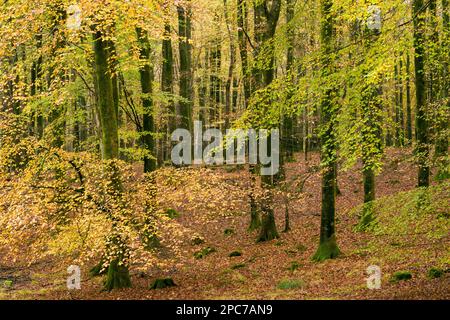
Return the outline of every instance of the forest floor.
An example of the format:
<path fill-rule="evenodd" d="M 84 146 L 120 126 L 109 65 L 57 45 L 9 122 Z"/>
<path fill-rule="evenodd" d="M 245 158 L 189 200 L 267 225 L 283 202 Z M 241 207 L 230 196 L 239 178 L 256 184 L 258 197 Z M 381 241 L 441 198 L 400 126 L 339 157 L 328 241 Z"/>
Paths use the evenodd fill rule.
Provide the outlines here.
<path fill-rule="evenodd" d="M 0 292 L 0 299 L 296 299 L 450 299 L 450 290 L 449 201 L 450 187 L 448 181 L 435 189 L 429 197 L 425 216 L 411 215 L 404 217 L 403 209 L 411 209 L 420 197 L 415 189 L 416 179 L 416 168 L 409 156 L 410 150 L 388 149 L 383 170 L 377 178 L 376 188 L 381 210 L 380 224 L 384 223 L 383 232 L 357 232 L 353 229 L 357 223 L 363 196 L 362 178 L 359 164 L 348 170 L 339 172 L 338 181 L 340 194 L 337 198 L 337 240 L 342 254 L 336 259 L 318 263 L 312 262 L 311 258 L 318 246 L 318 233 L 320 225 L 320 172 L 313 173 L 305 182 L 302 192 L 289 204 L 291 232 L 283 233 L 285 205 L 280 198 L 276 208 L 276 220 L 280 239 L 262 243 L 255 243 L 256 234 L 247 232 L 249 220 L 248 214 L 242 214 L 216 217 L 207 222 L 186 209 L 180 210 L 179 222 L 199 234 L 205 239 L 205 243 L 195 246 L 187 243 L 183 249 L 185 256 L 181 266 L 169 272 L 132 273 L 133 288 L 101 293 L 102 279 L 88 277 L 87 267 L 82 276 L 82 289 L 69 291 L 65 287 L 67 265 L 53 260 L 34 265 L 25 270 L 13 265 L 0 267 L 0 281 L 11 278 L 15 285 Z M 297 154 L 297 161 L 287 164 L 287 175 L 305 177 L 312 167 L 318 165 L 318 154 L 312 153 L 312 159 L 305 163 L 302 154 Z M 381 268 L 382 283 L 380 290 L 368 290 L 366 281 L 367 268 L 374 264 Z M 245 170 L 235 171 L 215 169 L 214 173 L 231 182 L 248 178 Z M 149 285 L 154 279 L 171 276 L 178 286 L 150 291 Z M 392 274 L 398 271 L 408 271 L 413 276 L 410 280 L 391 282 Z M 201 259 L 194 259 L 193 253 L 208 246 L 217 250 Z M 426 274 L 432 267 L 438 267 L 446 271 L 442 276 L 431 280 Z M 232 251 L 240 251 L 242 256 L 228 257 Z M 247 194 L 241 193 L 241 201 L 245 201 Z M 232 229 L 231 234 L 225 234 L 225 229 Z M 398 234 L 397 230 L 421 232 L 405 232 Z M 410 224 L 417 218 L 415 228 Z"/>

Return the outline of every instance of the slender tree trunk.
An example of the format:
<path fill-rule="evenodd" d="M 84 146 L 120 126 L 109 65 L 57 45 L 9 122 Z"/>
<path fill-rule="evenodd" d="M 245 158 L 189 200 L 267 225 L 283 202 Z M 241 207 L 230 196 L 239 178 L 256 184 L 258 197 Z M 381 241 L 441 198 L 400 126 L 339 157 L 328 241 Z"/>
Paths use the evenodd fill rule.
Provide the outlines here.
<path fill-rule="evenodd" d="M 180 96 L 185 99 L 179 102 L 180 110 L 180 115 L 181 119 L 180 124 L 181 128 L 187 129 L 191 131 L 192 127 L 192 64 L 191 66 L 192 58 L 192 46 L 190 42 L 192 38 L 191 35 L 191 15 L 190 0 L 186 1 L 186 7 L 180 6 L 182 5 L 177 6 L 179 30 L 178 29 L 179 41 L 180 71 Z"/>
<path fill-rule="evenodd" d="M 238 37 L 238 41 L 242 67 L 243 88 L 244 94 L 244 108 L 246 108 L 251 95 L 250 80 L 248 61 L 247 40 L 245 34 L 246 32 L 245 27 L 246 29 L 245 21 L 247 21 L 247 17 L 248 13 L 246 4 L 246 0 L 237 0 L 237 15 Z"/>
<path fill-rule="evenodd" d="M 217 123 L 220 119 L 221 94 L 220 95 L 221 87 L 220 71 L 221 69 L 221 51 L 220 42 L 217 38 L 212 44 L 209 55 L 210 61 L 210 72 L 211 70 L 210 79 L 210 114 L 209 119 L 210 125 L 217 126 Z"/>
<path fill-rule="evenodd" d="M 410 74 L 410 56 L 409 52 L 407 52 L 406 57 L 406 118 L 407 116 L 406 122 L 407 134 L 408 144 L 412 143 L 413 136 L 412 131 L 412 120 L 411 99 L 411 95 Z"/>
<path fill-rule="evenodd" d="M 232 106 L 232 95 L 233 73 L 235 61 L 235 55 L 236 51 L 234 43 L 234 40 L 232 35 L 231 24 L 229 20 L 229 16 L 227 6 L 227 0 L 224 0 L 224 12 L 227 28 L 230 44 L 229 48 L 230 50 L 230 60 L 227 79 L 226 83 L 225 102 L 225 129 L 229 128 L 230 119 Z"/>
<path fill-rule="evenodd" d="M 309 113 L 307 104 L 305 105 L 303 113 L 303 144 L 304 158 L 306 163 L 308 161 L 309 143 L 309 128 L 308 113 Z"/>
<path fill-rule="evenodd" d="M 404 138 L 405 134 L 403 133 L 405 132 L 404 127 L 404 121 L 403 100 L 404 102 L 403 95 L 403 65 L 402 54 L 399 59 L 399 68 L 398 87 L 398 91 L 399 97 L 398 104 L 399 120 L 398 124 L 399 128 L 399 145 L 403 147 L 405 143 Z"/>
<path fill-rule="evenodd" d="M 164 28 L 165 29 L 164 36 L 162 44 L 162 59 L 163 57 L 161 76 L 161 88 L 162 92 L 172 95 L 174 93 L 173 86 L 173 51 L 171 37 L 171 29 L 170 24 L 166 20 Z M 169 98 L 167 107 L 167 111 L 163 112 L 165 113 L 164 119 L 167 119 L 167 127 L 163 130 L 167 135 L 164 139 L 164 153 L 163 160 L 168 160 L 170 153 L 171 140 L 170 137 L 171 133 L 176 129 L 176 114 L 174 102 Z"/>
<path fill-rule="evenodd" d="M 400 84 L 399 77 L 399 73 L 397 61 L 396 61 L 394 69 L 395 94 L 394 108 L 395 120 L 395 145 L 396 147 L 401 146 L 401 140 L 400 113 L 400 101 L 399 88 Z"/>
<path fill-rule="evenodd" d="M 202 59 L 203 63 L 200 62 L 200 67 L 203 71 L 199 79 L 198 89 L 199 93 L 199 120 L 203 123 L 203 127 L 208 125 L 208 115 L 207 111 L 208 99 L 208 76 L 207 74 L 209 58 L 208 50 L 205 50 L 204 58 Z"/>
<path fill-rule="evenodd" d="M 286 22 L 288 26 L 287 28 L 288 50 L 287 48 L 286 58 L 287 62 L 286 69 L 292 83 L 294 81 L 293 74 L 291 69 L 294 62 L 294 28 L 291 24 L 294 17 L 294 12 L 295 0 L 287 0 L 286 7 Z M 292 160 L 294 151 L 294 122 L 293 115 L 283 115 L 282 136 L 282 154 L 284 162 Z M 291 93 L 288 97 L 288 102 L 291 97 Z"/>
<path fill-rule="evenodd" d="M 35 96 L 41 89 L 38 84 L 40 80 L 41 75 L 42 71 L 42 56 L 38 57 L 37 61 L 33 62 L 31 70 L 31 85 L 30 92 L 31 96 Z M 44 117 L 40 112 L 35 115 L 36 129 L 36 134 L 39 139 L 43 138 L 44 128 Z M 40 34 L 36 36 L 37 45 L 37 49 L 40 50 L 42 43 L 42 35 Z"/>
<path fill-rule="evenodd" d="M 291 230 L 290 223 L 289 210 L 290 204 L 289 197 L 287 196 L 285 196 L 285 224 L 283 232 L 288 232 Z"/>
<path fill-rule="evenodd" d="M 256 168 L 254 165 L 250 165 L 250 179 L 251 185 L 250 183 L 248 198 L 249 196 L 250 208 L 250 223 L 248 229 L 249 232 L 257 230 L 261 227 L 261 220 L 257 205 L 256 198 L 255 200 L 254 190 L 256 186 L 256 171 L 255 173 Z"/>
<path fill-rule="evenodd" d="M 435 157 L 438 161 L 438 172 L 436 178 L 439 180 L 449 179 L 450 175 L 448 149 L 449 146 L 448 135 L 450 116 L 450 98 L 449 94 L 450 90 L 449 67 L 449 62 L 450 32 L 450 25 L 449 0 L 442 0 L 442 17 L 443 27 L 441 45 L 440 47 L 442 60 L 442 94 L 443 104 L 441 107 L 443 110 L 437 121 L 435 149 Z"/>
<path fill-rule="evenodd" d="M 414 31 L 415 66 L 416 105 L 416 137 L 417 141 L 416 154 L 418 161 L 419 170 L 418 171 L 418 187 L 428 187 L 430 171 L 429 164 L 428 128 L 426 104 L 426 94 L 424 61 L 425 49 L 424 50 L 425 42 L 425 16 L 423 12 L 424 0 L 413 0 L 413 16 L 415 17 L 413 21 Z"/>
<path fill-rule="evenodd" d="M 136 31 L 139 43 L 140 57 L 141 61 L 144 65 L 139 69 L 140 76 L 141 90 L 143 95 L 142 99 L 143 113 L 143 130 L 142 139 L 147 153 L 144 157 L 144 172 L 150 172 L 156 170 L 155 144 L 153 136 L 155 129 L 153 115 L 153 100 L 151 95 L 153 94 L 153 84 L 154 76 L 153 65 L 151 61 L 151 49 L 147 32 L 138 27 L 137 26 Z"/>
<path fill-rule="evenodd" d="M 119 109 L 120 99 L 118 79 L 118 71 L 119 73 L 118 64 L 118 60 L 116 48 L 115 43 L 111 40 L 106 41 L 107 45 L 107 51 L 109 61 L 108 61 L 111 79 L 113 96 L 114 106 L 116 117 L 117 124 L 119 125 Z"/>
<path fill-rule="evenodd" d="M 322 261 L 328 259 L 337 257 L 340 252 L 336 243 L 335 226 L 335 209 L 336 187 L 336 141 L 334 127 L 337 114 L 337 108 L 333 100 L 334 92 L 337 89 L 332 85 L 328 85 L 323 88 L 320 105 L 321 107 L 321 146 L 322 186 L 322 205 L 321 216 L 320 239 L 319 247 L 312 259 L 315 261 Z M 332 0 L 320 0 L 321 20 L 321 59 L 322 77 L 323 81 L 330 81 L 329 77 L 333 72 L 333 61 L 331 55 L 333 48 L 333 17 L 332 8 L 333 4 Z"/>
<path fill-rule="evenodd" d="M 1 103 L 0 106 L 0 110 L 18 115 L 22 112 L 21 111 L 20 105 L 18 100 L 15 96 L 16 84 L 18 81 L 17 75 L 15 79 L 9 78 L 4 85 L 4 86 L 0 92 Z M 17 55 L 18 48 L 16 48 L 6 59 L 9 66 L 12 69 L 18 60 L 18 53 Z M 14 43 L 11 42 L 9 46 L 14 47 Z"/>

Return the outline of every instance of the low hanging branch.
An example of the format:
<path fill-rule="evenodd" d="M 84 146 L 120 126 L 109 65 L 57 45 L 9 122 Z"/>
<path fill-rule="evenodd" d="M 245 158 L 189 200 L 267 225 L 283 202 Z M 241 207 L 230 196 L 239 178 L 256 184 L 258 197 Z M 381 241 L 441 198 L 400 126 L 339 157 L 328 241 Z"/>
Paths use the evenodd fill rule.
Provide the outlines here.
<path fill-rule="evenodd" d="M 131 112 L 125 108 L 121 106 L 121 108 L 125 113 L 130 120 L 131 121 L 135 124 L 138 131 L 141 132 L 143 127 L 140 120 L 137 110 L 132 97 L 130 93 L 126 87 L 126 84 L 122 73 L 119 73 L 119 80 L 122 86 L 122 88 L 125 98 L 125 100 L 131 111 Z"/>

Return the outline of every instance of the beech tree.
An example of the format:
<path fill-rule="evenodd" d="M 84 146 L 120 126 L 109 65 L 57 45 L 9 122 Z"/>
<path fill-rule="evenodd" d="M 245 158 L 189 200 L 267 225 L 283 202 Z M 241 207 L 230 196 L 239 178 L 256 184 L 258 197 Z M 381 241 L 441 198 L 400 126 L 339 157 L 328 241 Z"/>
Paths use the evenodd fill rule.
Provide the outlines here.
<path fill-rule="evenodd" d="M 6 259 L 30 264 L 59 258 L 91 268 L 91 274 L 104 276 L 103 286 L 107 291 L 130 286 L 134 273 L 177 274 L 179 265 L 191 260 L 193 252 L 183 246 L 199 246 L 209 241 L 185 224 L 192 216 L 199 233 L 211 231 L 205 224 L 231 220 L 234 226 L 223 231 L 226 236 L 246 229 L 257 242 L 295 238 L 278 232 L 277 223 L 284 220 L 285 232 L 302 230 L 304 221 L 316 225 L 320 211 L 319 245 L 312 259 L 318 262 L 338 257 L 340 249 L 349 250 L 339 233 L 355 229 L 367 233 L 382 229 L 384 195 L 411 187 L 406 184 L 390 189 L 401 175 L 386 180 L 377 174 L 392 171 L 400 162 L 415 163 L 417 186 L 431 192 L 445 189 L 449 173 L 448 153 L 450 25 L 448 0 L 435 1 L 273 0 L 132 0 L 26 1 L 3 1 L 0 7 L 0 217 L 0 240 Z M 233 166 L 228 162 L 212 168 L 205 162 L 179 167 L 173 164 L 171 133 L 180 128 L 194 133 L 193 122 L 201 119 L 204 128 L 225 134 L 228 129 L 268 130 L 268 152 L 280 161 L 280 171 L 260 175 L 260 169 L 269 169 L 269 164 L 246 163 Z M 337 209 L 347 208 L 351 199 L 359 222 L 336 215 Z M 214 251 L 210 243 L 195 251 L 195 258 L 203 258 Z M 435 227 L 447 227 L 444 214 L 438 211 Z M 401 205 L 408 195 L 421 195 L 422 189 L 400 195 Z M 270 140 L 280 131 L 280 151 Z M 175 281 L 157 278 L 154 288 Z M 309 211 L 320 188 L 320 205 Z M 226 154 L 226 142 L 213 151 Z M 383 14 L 374 18 L 372 9 Z M 373 19 L 381 24 L 373 29 Z"/>
<path fill-rule="evenodd" d="M 336 115 L 338 111 L 338 106 L 335 100 L 336 89 L 331 82 L 327 85 L 324 85 L 321 94 L 320 106 L 321 118 L 321 130 L 320 134 L 321 142 L 322 191 L 320 239 L 319 247 L 313 257 L 314 261 L 322 261 L 328 259 L 337 257 L 340 252 L 336 242 L 335 220 L 336 182 L 336 144 L 335 129 Z M 321 28 L 321 35 L 320 39 L 321 43 L 321 75 L 324 80 L 331 76 L 334 69 L 332 53 L 334 47 L 333 36 L 333 23 L 334 19 L 332 9 L 333 5 L 333 1 L 329 0 L 320 0 Z"/>
<path fill-rule="evenodd" d="M 180 127 L 187 129 L 192 129 L 192 57 L 191 32 L 191 15 L 190 0 L 187 0 L 186 2 L 177 6 L 178 16 L 178 23 L 179 27 L 178 31 L 179 39 L 180 74 L 180 96 L 184 99 L 179 102 L 180 113 L 179 116 L 181 117 L 180 122 Z"/>
<path fill-rule="evenodd" d="M 425 53 L 424 49 L 425 43 L 425 38 L 424 31 L 426 20 L 425 22 L 424 2 L 421 0 L 413 0 L 413 14 L 414 18 L 413 22 L 414 28 L 414 46 L 415 54 L 414 58 L 415 72 L 416 100 L 416 116 L 415 114 L 417 144 L 416 153 L 418 160 L 419 169 L 418 172 L 418 187 L 425 187 L 429 186 L 429 177 L 430 173 L 428 159 L 429 154 L 428 125 L 426 109 L 426 89 L 425 80 L 424 57 Z"/>
<path fill-rule="evenodd" d="M 141 88 L 143 96 L 142 98 L 143 110 L 143 140 L 147 153 L 144 158 L 144 172 L 150 172 L 156 170 L 155 145 L 153 135 L 155 131 L 155 128 L 153 116 L 153 102 L 152 97 L 154 76 L 153 65 L 150 60 L 152 59 L 151 48 L 148 37 L 148 33 L 137 26 L 136 31 L 140 46 L 140 57 L 144 65 L 140 69 L 140 76 Z"/>

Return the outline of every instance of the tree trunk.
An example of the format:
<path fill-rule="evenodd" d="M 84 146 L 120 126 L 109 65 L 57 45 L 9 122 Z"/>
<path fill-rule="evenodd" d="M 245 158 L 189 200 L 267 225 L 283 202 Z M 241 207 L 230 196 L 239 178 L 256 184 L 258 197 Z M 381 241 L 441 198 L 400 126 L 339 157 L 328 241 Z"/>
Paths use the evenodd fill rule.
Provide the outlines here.
<path fill-rule="evenodd" d="M 229 20 L 227 5 L 227 0 L 224 0 L 224 12 L 227 28 L 230 44 L 229 48 L 230 50 L 230 60 L 227 79 L 226 83 L 225 102 L 225 115 L 224 113 L 225 121 L 225 129 L 229 128 L 230 119 L 232 106 L 232 95 L 233 73 L 235 61 L 235 47 L 231 29 L 231 24 Z"/>
<path fill-rule="evenodd" d="M 261 88 L 269 86 L 273 82 L 275 72 L 274 65 L 274 46 L 272 40 L 274 36 L 280 13 L 281 5 L 281 0 L 272 0 L 269 7 L 269 1 L 266 0 L 259 3 L 255 3 L 254 7 L 255 13 L 255 41 L 257 45 L 257 50 L 260 51 L 263 46 L 267 46 L 263 52 L 258 52 L 259 55 L 264 54 L 264 56 L 259 56 L 258 59 L 263 59 L 268 61 L 267 67 L 261 69 L 256 68 L 255 72 L 257 76 L 257 87 Z M 272 189 L 274 182 L 283 176 L 282 160 L 280 163 L 279 174 L 261 176 L 262 186 L 264 190 L 264 195 L 261 201 L 262 225 L 259 237 L 257 242 L 271 240 L 279 237 L 276 227 L 274 214 Z M 271 147 L 270 143 L 271 138 L 269 134 L 268 141 L 268 150 L 271 150 L 272 156 L 275 151 Z"/>
<path fill-rule="evenodd" d="M 94 31 L 94 46 L 97 86 L 98 110 L 101 129 L 102 158 L 106 160 L 118 158 L 118 131 L 117 118 L 114 100 L 113 87 L 108 62 L 108 57 L 107 42 L 102 39 L 102 35 L 100 31 Z"/>
<path fill-rule="evenodd" d="M 410 74 L 410 55 L 408 52 L 406 55 L 406 114 L 407 118 L 406 120 L 407 134 L 408 144 L 409 146 L 412 142 L 413 137 L 412 132 L 412 121 L 411 100 L 411 95 Z"/>
<path fill-rule="evenodd" d="M 364 84 L 361 95 L 361 105 L 363 126 L 361 130 L 362 140 L 361 151 L 362 149 L 363 174 L 364 196 L 364 204 L 361 221 L 357 227 L 361 230 L 365 230 L 369 223 L 373 221 L 373 202 L 375 199 L 375 171 L 377 162 L 381 156 L 382 152 L 382 140 L 381 116 L 382 112 L 381 91 L 381 87 L 378 77 L 376 80 L 368 79 Z M 378 36 L 380 31 L 371 31 L 366 28 L 364 35 L 369 33 L 372 37 L 365 42 L 365 51 L 367 52 L 372 46 L 373 41 L 377 40 L 372 36 Z M 363 74 L 364 79 L 367 79 L 372 70 L 365 67 Z M 401 138 L 402 132 L 398 136 L 401 143 Z M 401 104 L 402 98 L 397 100 Z M 396 128 L 401 132 L 402 128 Z M 396 82 L 401 84 L 401 80 Z M 398 88 L 395 89 L 397 94 Z"/>
<path fill-rule="evenodd" d="M 163 57 L 161 76 L 161 88 L 162 92 L 172 95 L 174 93 L 173 86 L 173 51 L 171 39 L 171 29 L 170 24 L 166 20 L 164 28 L 165 29 L 164 36 L 162 44 L 162 59 Z M 163 160 L 165 161 L 169 159 L 170 155 L 171 138 L 171 134 L 176 128 L 176 113 L 174 103 L 171 98 L 169 99 L 167 109 L 164 113 L 165 113 L 164 120 L 165 118 L 167 122 L 167 126 L 163 127 L 163 131 L 168 135 L 163 138 Z"/>
<path fill-rule="evenodd" d="M 208 115 L 207 111 L 208 101 L 208 76 L 206 71 L 208 70 L 209 55 L 208 50 L 205 50 L 204 58 L 202 59 L 203 63 L 199 61 L 200 67 L 204 72 L 199 77 L 198 83 L 199 101 L 199 119 L 205 127 L 208 126 Z"/>
<path fill-rule="evenodd" d="M 258 59 L 263 59 L 265 67 L 261 69 L 255 67 L 255 71 L 257 82 L 257 88 L 259 89 L 270 84 L 273 81 L 275 73 L 274 64 L 274 45 L 271 41 L 274 36 L 280 13 L 281 1 L 277 0 L 271 1 L 270 8 L 268 0 L 254 2 L 255 28 L 255 40 Z M 267 47 L 262 50 L 263 45 Z"/>
<path fill-rule="evenodd" d="M 442 64 L 443 65 L 442 72 L 442 96 L 444 103 L 441 107 L 443 110 L 442 115 L 439 117 L 436 131 L 435 153 L 435 157 L 438 161 L 438 167 L 437 180 L 449 179 L 450 175 L 448 149 L 449 146 L 448 135 L 450 107 L 450 98 L 449 94 L 450 90 L 450 81 L 448 72 L 449 68 L 448 48 L 450 47 L 450 25 L 449 0 L 442 0 L 442 8 L 443 16 L 442 14 L 443 27 L 441 45 L 442 54 L 441 55 L 443 59 Z"/>
<path fill-rule="evenodd" d="M 425 16 L 423 12 L 424 0 L 413 0 L 413 14 L 414 38 L 415 60 L 415 75 L 416 97 L 416 135 L 417 141 L 416 154 L 418 161 L 419 170 L 418 171 L 418 187 L 429 187 L 429 180 L 430 170 L 428 162 L 429 155 L 428 136 L 428 127 L 426 105 L 426 96 L 424 60 L 425 50 L 424 51 L 425 41 Z"/>
<path fill-rule="evenodd" d="M 250 222 L 248 230 L 249 232 L 259 229 L 261 226 L 261 221 L 260 216 L 258 210 L 257 204 L 254 193 L 254 190 L 256 186 L 256 179 L 255 175 L 256 175 L 255 169 L 256 171 L 256 166 L 252 165 L 251 164 L 249 169 L 250 177 L 250 184 L 248 198 L 249 196 L 250 208 Z"/>
<path fill-rule="evenodd" d="M 101 32 L 96 30 L 93 34 L 95 61 L 95 73 L 97 96 L 97 110 L 100 121 L 102 159 L 109 160 L 117 159 L 119 155 L 118 148 L 118 127 L 113 85 L 109 63 L 108 42 L 104 40 Z M 107 278 L 105 282 L 105 289 L 109 291 L 118 288 L 129 287 L 131 283 L 127 266 L 122 264 L 122 257 L 118 256 L 112 259 L 108 267 Z M 119 170 L 114 162 L 107 162 L 104 170 L 110 174 L 112 187 L 109 191 L 115 194 L 120 193 L 121 189 L 119 174 Z M 119 247 L 122 249 L 126 247 L 119 235 L 115 237 L 115 222 L 111 222 L 113 223 L 111 234 L 112 243 L 107 240 L 107 250 L 113 250 L 115 253 L 115 248 Z"/>
<path fill-rule="evenodd" d="M 147 173 L 156 170 L 155 145 L 153 135 L 155 130 L 153 115 L 153 98 L 152 100 L 154 74 L 153 67 L 151 60 L 151 49 L 147 32 L 138 27 L 137 26 L 136 31 L 140 48 L 139 47 L 141 63 L 145 64 L 139 68 L 141 89 L 143 95 L 142 99 L 143 113 L 143 129 L 142 140 L 147 153 L 144 157 L 144 172 Z"/>
<path fill-rule="evenodd" d="M 35 96 L 41 89 L 38 85 L 39 80 L 42 72 L 41 68 L 42 64 L 42 56 L 38 57 L 37 61 L 33 62 L 31 70 L 31 85 L 30 92 L 31 96 Z M 44 129 L 44 119 L 43 114 L 37 113 L 35 117 L 36 136 L 40 139 L 43 137 Z M 36 36 L 37 46 L 38 51 L 42 46 L 42 35 L 40 34 Z"/>
<path fill-rule="evenodd" d="M 282 149 L 283 163 L 293 160 L 294 146 L 294 124 L 293 115 L 287 115 L 283 115 L 282 134 Z M 294 17 L 294 0 L 287 0 L 286 13 L 287 32 L 288 46 L 286 56 L 287 61 L 286 66 L 287 72 L 292 82 L 294 81 L 291 68 L 293 64 L 294 60 L 293 48 L 294 46 L 294 29 L 291 24 Z M 290 93 L 287 100 L 291 99 L 291 95 Z"/>
<path fill-rule="evenodd" d="M 250 98 L 251 93 L 250 82 L 250 77 L 249 70 L 248 61 L 247 40 L 245 34 L 246 33 L 245 28 L 246 28 L 245 21 L 247 21 L 247 14 L 248 16 L 247 8 L 245 0 L 237 0 L 237 14 L 238 36 L 238 41 L 242 67 L 243 88 L 244 94 L 244 108 L 247 108 L 248 102 Z"/>
<path fill-rule="evenodd" d="M 398 86 L 398 90 L 399 98 L 398 102 L 399 118 L 398 127 L 399 125 L 399 144 L 402 148 L 403 147 L 405 143 L 404 138 L 405 134 L 404 133 L 404 121 L 403 100 L 404 102 L 403 95 L 403 65 L 402 54 L 399 59 L 399 69 Z"/>
<path fill-rule="evenodd" d="M 401 57 L 399 64 L 395 64 L 394 78 L 395 82 L 395 107 L 394 111 L 395 115 L 395 146 L 399 147 L 404 145 L 403 136 L 403 123 L 402 119 L 403 115 L 402 108 L 403 108 L 402 104 L 403 100 L 402 84 L 401 77 L 402 67 Z"/>
<path fill-rule="evenodd" d="M 290 224 L 289 209 L 290 205 L 289 196 L 286 195 L 285 198 L 285 224 L 283 232 L 289 232 L 291 229 Z"/>
<path fill-rule="evenodd" d="M 217 39 L 213 41 L 209 56 L 210 60 L 210 94 L 209 125 L 217 127 L 217 123 L 220 119 L 220 113 L 221 97 L 220 93 L 221 89 L 221 81 L 220 77 L 221 63 L 221 54 L 220 41 Z"/>
<path fill-rule="evenodd" d="M 180 71 L 180 96 L 184 99 L 179 103 L 180 111 L 180 127 L 191 131 L 192 127 L 192 67 L 191 65 L 192 59 L 191 30 L 191 14 L 190 1 L 188 0 L 186 6 L 186 8 L 181 5 L 177 6 L 179 30 L 178 29 L 179 41 Z"/>
<path fill-rule="evenodd" d="M 320 137 L 321 141 L 322 195 L 321 225 L 320 230 L 320 242 L 319 247 L 312 259 L 315 261 L 322 261 L 328 259 L 337 257 L 340 252 L 336 243 L 335 226 L 335 208 L 336 186 L 336 142 L 334 128 L 334 124 L 336 120 L 337 112 L 333 98 L 336 87 L 327 85 L 323 90 L 320 103 L 321 109 L 321 122 L 322 128 Z M 323 81 L 329 81 L 329 77 L 333 72 L 333 61 L 331 55 L 333 48 L 333 14 L 331 11 L 333 4 L 332 0 L 320 0 L 321 16 L 321 59 L 322 75 Z"/>
<path fill-rule="evenodd" d="M 246 30 L 247 26 L 246 24 L 248 16 L 248 11 L 246 3 L 246 0 L 237 0 L 237 25 L 238 43 L 241 62 L 242 73 L 243 99 L 244 108 L 247 109 L 251 94 L 251 78 L 248 59 L 248 50 L 247 52 L 248 45 L 247 32 Z M 254 194 L 255 183 L 255 166 L 250 165 L 249 171 L 250 175 L 251 183 L 248 194 L 250 206 L 250 224 L 248 230 L 251 231 L 257 230 L 261 226 L 261 222 Z"/>

